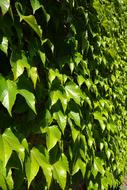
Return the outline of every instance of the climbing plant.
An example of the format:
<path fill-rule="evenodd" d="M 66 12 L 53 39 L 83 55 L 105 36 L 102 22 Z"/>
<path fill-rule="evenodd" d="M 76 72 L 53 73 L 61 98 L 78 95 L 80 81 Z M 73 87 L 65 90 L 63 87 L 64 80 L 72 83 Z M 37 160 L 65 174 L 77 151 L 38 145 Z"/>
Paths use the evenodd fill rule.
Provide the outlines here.
<path fill-rule="evenodd" d="M 30 0 L 25 1 L 21 0 L 1 0 L 0 3 L 0 186 L 3 190 L 38 189 L 64 189 L 68 190 L 81 188 L 91 190 L 113 189 L 118 188 L 122 181 L 125 172 L 127 149 L 127 122 L 126 115 L 127 101 L 126 97 L 127 83 L 127 59 L 126 46 L 127 42 L 126 23 L 126 16 L 127 5 L 126 1 L 114 0 L 113 1 L 105 0 Z"/>

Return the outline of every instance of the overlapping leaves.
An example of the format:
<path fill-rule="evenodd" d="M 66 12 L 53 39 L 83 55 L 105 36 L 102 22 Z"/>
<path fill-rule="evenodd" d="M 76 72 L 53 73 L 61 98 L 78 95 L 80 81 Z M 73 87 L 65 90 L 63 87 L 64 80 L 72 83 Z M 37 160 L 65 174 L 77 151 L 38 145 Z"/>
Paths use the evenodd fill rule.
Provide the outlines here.
<path fill-rule="evenodd" d="M 27 2 L 19 0 L 12 1 L 6 0 L 0 0 L 1 13 L 0 24 L 0 103 L 0 187 L 3 189 L 16 189 L 16 181 L 21 178 L 19 189 L 29 188 L 30 189 L 73 189 L 85 183 L 82 189 L 104 189 L 115 188 L 119 185 L 126 161 L 126 152 L 127 148 L 126 137 L 126 94 L 127 85 L 126 82 L 126 36 L 126 16 L 124 13 L 126 9 L 126 2 L 113 1 L 105 0 L 102 2 L 95 0 L 89 3 L 86 1 L 49 1 L 31 0 Z"/>

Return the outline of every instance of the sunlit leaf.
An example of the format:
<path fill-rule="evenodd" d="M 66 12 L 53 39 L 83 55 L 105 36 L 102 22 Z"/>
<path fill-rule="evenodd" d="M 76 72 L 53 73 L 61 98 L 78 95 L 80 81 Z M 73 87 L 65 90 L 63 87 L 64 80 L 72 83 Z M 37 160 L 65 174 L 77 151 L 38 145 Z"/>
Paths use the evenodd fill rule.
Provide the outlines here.
<path fill-rule="evenodd" d="M 98 157 L 95 157 L 94 160 L 94 170 L 95 170 L 101 173 L 102 174 L 104 174 L 105 173 L 103 165 L 104 164 L 102 160 Z"/>
<path fill-rule="evenodd" d="M 57 161 L 53 166 L 53 176 L 54 178 L 63 190 L 65 189 L 66 184 L 67 172 L 63 164 L 63 162 L 61 159 Z"/>
<path fill-rule="evenodd" d="M 12 171 L 11 168 L 8 172 L 6 180 L 7 186 L 8 184 L 9 189 L 13 189 L 14 187 L 14 182 L 12 176 Z"/>
<path fill-rule="evenodd" d="M 11 64 L 14 77 L 14 80 L 16 80 L 19 76 L 23 74 L 25 68 L 28 69 L 30 69 L 30 66 L 28 62 L 27 58 L 24 53 L 21 53 L 21 55 L 19 54 L 17 54 L 13 52 L 12 56 L 11 57 Z"/>
<path fill-rule="evenodd" d="M 68 82 L 65 87 L 66 94 L 69 102 L 70 99 L 73 99 L 76 103 L 80 105 L 80 101 L 82 96 L 82 93 L 80 89 L 76 84 L 72 82 Z"/>
<path fill-rule="evenodd" d="M 34 94 L 27 90 L 23 89 L 22 90 L 18 90 L 18 93 L 24 97 L 27 103 L 32 110 L 36 113 L 35 104 L 35 98 Z"/>
<path fill-rule="evenodd" d="M 29 76 L 31 79 L 34 85 L 34 88 L 36 88 L 37 79 L 39 78 L 38 74 L 37 69 L 36 67 L 31 67 L 31 69 L 29 71 Z"/>
<path fill-rule="evenodd" d="M 44 173 L 48 187 L 50 187 L 51 182 L 52 178 L 52 167 L 48 162 L 46 157 L 40 152 L 39 151 L 39 150 L 35 148 L 34 147 L 31 151 L 32 156 L 36 159 L 36 161 L 38 164 L 42 169 Z"/>
<path fill-rule="evenodd" d="M 25 164 L 25 169 L 28 182 L 28 188 L 29 188 L 32 181 L 35 177 L 37 174 L 39 170 L 39 166 L 36 160 L 32 155 L 31 153 L 30 158 L 28 157 Z"/>
<path fill-rule="evenodd" d="M 0 44 L 0 49 L 6 54 L 7 54 L 8 48 L 8 41 L 7 37 L 3 37 L 3 38 Z M 4 64 L 5 64 L 5 63 L 4 62 Z"/>
<path fill-rule="evenodd" d="M 47 134 L 46 141 L 48 149 L 49 150 L 53 148 L 60 139 L 61 137 L 61 133 L 59 129 L 58 130 L 58 126 L 51 126 L 47 128 Z"/>
<path fill-rule="evenodd" d="M 0 6 L 2 10 L 3 15 L 7 12 L 10 6 L 10 0 L 1 0 L 0 2 Z"/>
<path fill-rule="evenodd" d="M 13 133 L 9 127 L 8 129 L 5 129 L 7 130 L 3 133 L 2 137 L 4 142 L 7 141 L 5 142 L 9 144 L 7 145 L 9 145 L 7 154 L 10 154 L 10 152 L 8 151 L 13 150 L 14 150 L 18 153 L 19 157 L 21 160 L 22 161 L 24 161 L 24 148 L 20 143 L 18 139 Z M 10 150 L 9 148 L 10 146 Z"/>
<path fill-rule="evenodd" d="M 40 8 L 42 8 L 43 11 L 46 18 L 47 23 L 48 22 L 50 18 L 50 16 L 46 11 L 43 5 L 44 4 L 40 4 L 39 0 L 30 0 L 32 8 L 33 8 L 33 13 L 36 13 L 34 12 Z"/>
<path fill-rule="evenodd" d="M 10 115 L 11 115 L 11 111 L 16 99 L 17 90 L 16 85 L 15 83 L 9 80 L 6 81 L 1 75 L 0 77 L 0 100 L 5 108 L 7 109 Z"/>
<path fill-rule="evenodd" d="M 80 114 L 76 112 L 72 111 L 70 111 L 69 116 L 75 123 L 77 126 L 81 127 L 80 120 Z"/>
<path fill-rule="evenodd" d="M 66 116 L 61 112 L 63 111 L 57 111 L 59 112 L 55 112 L 53 115 L 53 118 L 57 120 L 55 121 L 57 121 L 59 126 L 63 133 L 64 133 L 65 128 L 66 126 L 67 120 L 67 116 Z"/>
<path fill-rule="evenodd" d="M 12 153 L 12 150 L 6 140 L 4 140 L 4 137 L 3 139 L 1 135 L 0 138 L 0 159 L 3 163 L 3 166 L 6 167 L 6 165 Z"/>
<path fill-rule="evenodd" d="M 46 57 L 45 53 L 41 52 L 43 51 L 39 51 L 39 54 L 42 62 L 45 67 Z"/>

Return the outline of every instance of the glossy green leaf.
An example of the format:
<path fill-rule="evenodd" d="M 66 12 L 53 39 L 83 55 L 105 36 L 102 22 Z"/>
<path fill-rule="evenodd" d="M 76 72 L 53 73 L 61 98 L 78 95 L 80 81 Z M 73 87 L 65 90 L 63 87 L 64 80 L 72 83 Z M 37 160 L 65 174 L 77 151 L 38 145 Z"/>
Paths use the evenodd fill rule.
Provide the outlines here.
<path fill-rule="evenodd" d="M 11 111 L 16 99 L 17 90 L 16 88 L 16 84 L 13 82 L 9 80 L 6 81 L 1 75 L 0 77 L 0 86 L 1 84 L 0 89 L 0 100 L 5 108 L 7 109 L 10 115 L 11 115 Z"/>
<path fill-rule="evenodd" d="M 23 74 L 25 68 L 28 69 L 30 69 L 30 66 L 28 62 L 27 58 L 24 53 L 21 53 L 21 55 L 16 54 L 18 55 L 15 54 L 17 53 L 13 53 L 11 57 L 11 64 L 14 77 L 14 80 L 16 80 L 19 76 Z"/>
<path fill-rule="evenodd" d="M 8 130 L 7 128 L 5 132 L 4 132 L 2 136 L 4 142 L 5 140 L 8 144 L 11 150 L 15 150 L 18 154 L 20 159 L 22 160 L 20 161 L 24 161 L 24 148 L 20 143 L 18 139 L 13 133 L 9 127 Z M 10 151 L 9 149 L 8 147 L 8 151 Z M 8 154 L 9 152 L 6 153 Z"/>
<path fill-rule="evenodd" d="M 78 75 L 77 78 L 77 80 L 80 87 L 84 82 L 85 80 L 83 76 L 82 75 Z"/>
<path fill-rule="evenodd" d="M 35 104 L 35 98 L 34 94 L 27 90 L 23 89 L 22 90 L 18 90 L 18 93 L 24 97 L 26 101 L 29 106 L 34 112 L 35 113 L 36 113 Z"/>
<path fill-rule="evenodd" d="M 34 85 L 34 88 L 36 88 L 37 79 L 39 78 L 37 70 L 37 67 L 31 67 L 31 69 L 29 71 L 29 76 L 31 79 Z"/>
<path fill-rule="evenodd" d="M 41 27 L 37 24 L 37 22 L 34 16 L 32 15 L 28 15 L 30 16 L 22 16 L 21 18 L 27 22 L 30 26 L 37 34 L 41 39 L 42 36 L 42 31 Z"/>
<path fill-rule="evenodd" d="M 31 5 L 33 10 L 33 15 L 35 12 L 35 11 L 39 9 L 40 7 L 41 9 L 41 5 L 39 1 L 40 0 L 30 0 Z"/>
<path fill-rule="evenodd" d="M 108 186 L 107 179 L 108 178 L 104 177 L 101 179 L 101 183 L 102 189 L 108 189 Z"/>
<path fill-rule="evenodd" d="M 104 164 L 102 160 L 98 157 L 95 157 L 94 160 L 94 170 L 97 170 L 95 171 L 102 173 L 100 174 L 104 175 L 105 171 L 103 166 Z"/>
<path fill-rule="evenodd" d="M 53 176 L 54 178 L 60 186 L 62 190 L 63 189 L 64 190 L 66 185 L 67 172 L 63 164 L 63 162 L 61 159 L 59 160 L 54 164 L 53 165 Z"/>
<path fill-rule="evenodd" d="M 72 82 L 68 82 L 65 87 L 66 94 L 69 102 L 70 99 L 73 99 L 76 103 L 80 105 L 80 101 L 82 96 L 82 93 L 80 89 L 76 84 Z"/>
<path fill-rule="evenodd" d="M 69 114 L 69 118 L 70 118 L 74 121 L 77 126 L 81 127 L 80 121 L 80 117 L 79 113 L 72 111 L 71 110 Z"/>
<path fill-rule="evenodd" d="M 77 160 L 76 163 L 73 164 L 73 166 L 72 175 L 76 174 L 80 169 L 79 162 L 79 160 Z"/>
<path fill-rule="evenodd" d="M 47 133 L 46 142 L 48 149 L 49 150 L 50 150 L 55 146 L 58 141 L 60 141 L 61 135 L 61 133 L 59 129 L 58 130 L 58 126 L 54 126 L 56 125 L 52 126 L 51 126 L 47 128 Z"/>
<path fill-rule="evenodd" d="M 51 84 L 56 77 L 56 74 L 54 70 L 52 69 L 50 69 L 49 72 L 49 80 Z"/>
<path fill-rule="evenodd" d="M 7 141 L 0 135 L 0 159 L 3 163 L 3 166 L 6 167 L 8 161 L 12 153 L 12 150 L 9 145 Z"/>
<path fill-rule="evenodd" d="M 66 126 L 67 120 L 67 116 L 62 113 L 62 111 L 57 111 L 59 112 L 55 112 L 53 115 L 53 118 L 56 119 L 57 122 L 62 132 L 64 133 L 65 128 Z"/>
<path fill-rule="evenodd" d="M 40 8 L 42 8 L 43 11 L 46 18 L 47 23 L 48 22 L 50 18 L 50 16 L 46 11 L 43 5 L 41 4 L 40 4 L 39 0 L 30 0 L 32 8 L 33 8 L 33 14 L 36 13 L 34 12 Z"/>
<path fill-rule="evenodd" d="M 63 166 L 68 173 L 69 171 L 69 163 L 67 158 L 63 152 L 61 155 L 61 160 L 63 164 Z"/>
<path fill-rule="evenodd" d="M 32 154 L 31 153 L 30 158 L 28 157 L 25 164 L 25 170 L 28 182 L 28 190 L 32 181 L 35 177 L 37 174 L 39 170 L 39 166 L 36 160 Z"/>
<path fill-rule="evenodd" d="M 43 51 L 39 51 L 39 54 L 42 62 L 45 67 L 46 57 L 45 53 L 41 52 Z"/>
<path fill-rule="evenodd" d="M 10 0 L 1 0 L 0 3 L 0 5 L 2 12 L 3 15 L 6 14 L 6 13 L 8 10 L 10 6 Z"/>
<path fill-rule="evenodd" d="M 88 138 L 88 143 L 89 147 L 93 147 L 92 146 L 94 142 L 94 138 L 90 136 Z"/>
<path fill-rule="evenodd" d="M 71 128 L 72 136 L 74 143 L 80 133 L 80 131 L 78 131 L 72 124 Z"/>
<path fill-rule="evenodd" d="M 51 91 L 50 95 L 51 101 L 51 105 L 53 105 L 59 100 L 60 100 L 64 111 L 66 111 L 67 105 L 67 98 L 65 93 L 60 91 L 61 90 L 54 90 L 56 91 Z"/>
<path fill-rule="evenodd" d="M 97 111 L 95 112 L 94 113 L 94 119 L 98 120 L 103 131 L 104 129 L 105 131 L 105 122 L 104 124 L 105 119 L 101 114 L 101 113 Z"/>
<path fill-rule="evenodd" d="M 78 164 L 82 173 L 83 178 L 85 176 L 86 168 L 86 163 L 84 162 L 80 159 L 78 160 Z"/>
<path fill-rule="evenodd" d="M 6 183 L 5 179 L 4 179 L 3 175 L 0 175 L 0 187 L 5 190 L 7 190 L 8 189 Z"/>
<path fill-rule="evenodd" d="M 44 173 L 48 187 L 50 187 L 51 182 L 52 178 L 52 167 L 48 162 L 46 157 L 40 152 L 39 151 L 39 150 L 35 148 L 34 147 L 31 151 L 32 156 L 36 159 L 36 161 L 38 164 L 42 169 Z"/>
<path fill-rule="evenodd" d="M 84 178 L 84 176 L 86 171 L 86 163 L 84 162 L 80 159 L 79 158 L 76 162 L 75 164 L 74 162 L 72 175 L 76 174 L 80 169 Z"/>
<path fill-rule="evenodd" d="M 0 49 L 6 54 L 7 54 L 8 48 L 8 41 L 7 37 L 3 37 L 3 38 L 0 44 Z M 4 62 L 4 64 L 5 64 L 5 63 Z"/>
<path fill-rule="evenodd" d="M 6 178 L 6 182 L 9 188 L 9 189 L 13 189 L 14 187 L 14 182 L 12 177 L 12 173 L 11 168 L 8 173 Z"/>

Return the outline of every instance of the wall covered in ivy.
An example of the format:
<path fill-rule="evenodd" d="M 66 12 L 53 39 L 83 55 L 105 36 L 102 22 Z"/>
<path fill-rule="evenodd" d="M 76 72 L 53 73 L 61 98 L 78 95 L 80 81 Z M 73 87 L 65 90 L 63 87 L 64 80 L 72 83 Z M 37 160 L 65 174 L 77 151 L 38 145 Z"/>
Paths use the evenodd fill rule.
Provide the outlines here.
<path fill-rule="evenodd" d="M 126 48 L 127 40 L 127 26 L 126 22 L 127 18 L 127 4 L 125 0 L 43 0 L 0 0 L 0 111 L 0 187 L 4 190 L 24 190 L 28 189 L 33 190 L 63 189 L 68 190 L 76 190 L 80 188 L 91 190 L 105 190 L 118 188 L 122 181 L 126 169 L 127 153 L 127 121 L 126 117 L 127 113 L 127 58 Z"/>

